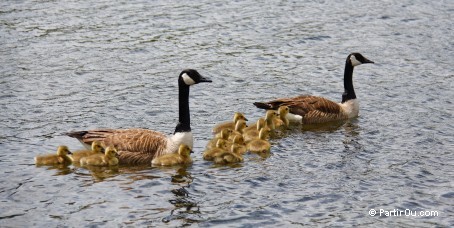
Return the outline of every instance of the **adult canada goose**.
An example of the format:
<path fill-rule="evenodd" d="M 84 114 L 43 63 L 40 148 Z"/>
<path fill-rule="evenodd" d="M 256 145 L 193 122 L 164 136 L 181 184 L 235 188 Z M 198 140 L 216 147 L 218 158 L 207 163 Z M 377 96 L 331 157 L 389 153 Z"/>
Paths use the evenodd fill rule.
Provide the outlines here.
<path fill-rule="evenodd" d="M 85 145 L 89 145 L 94 141 L 99 141 L 108 146 L 113 146 L 118 150 L 120 163 L 127 164 L 150 164 L 153 158 L 157 157 L 164 154 L 175 153 L 181 144 L 185 144 L 192 148 L 193 144 L 193 137 L 190 125 L 189 96 L 190 86 L 204 82 L 210 82 L 212 81 L 199 74 L 196 70 L 190 69 L 186 69 L 181 72 L 178 78 L 179 98 L 179 121 L 175 129 L 174 134 L 168 137 L 162 133 L 146 129 L 100 129 L 67 133 L 68 136 L 76 138 Z"/>
<path fill-rule="evenodd" d="M 214 163 L 217 164 L 226 164 L 242 162 L 243 160 L 243 158 L 241 152 L 242 148 L 240 146 L 233 144 L 231 147 L 230 151 L 226 151 L 222 153 L 216 155 L 214 159 Z"/>
<path fill-rule="evenodd" d="M 106 154 L 100 154 L 100 153 L 81 158 L 80 161 L 80 165 L 102 166 L 113 166 L 118 165 L 119 161 L 117 157 L 117 150 L 114 148 L 110 146 L 106 148 L 105 153 Z"/>
<path fill-rule="evenodd" d="M 36 156 L 34 159 L 36 165 L 50 165 L 63 164 L 68 165 L 72 163 L 72 158 L 67 155 L 71 153 L 67 146 L 59 146 L 56 154 L 52 154 L 42 155 Z"/>
<path fill-rule="evenodd" d="M 164 154 L 158 157 L 153 159 L 152 162 L 153 165 L 166 166 L 178 165 L 187 164 L 191 164 L 192 160 L 190 156 L 190 152 L 191 154 L 192 152 L 190 147 L 182 143 L 179 147 L 178 153 L 166 154 Z"/>
<path fill-rule="evenodd" d="M 293 121 L 301 122 L 304 124 L 313 124 L 346 119 L 358 116 L 359 108 L 359 104 L 354 90 L 352 78 L 354 67 L 366 63 L 375 63 L 359 53 L 352 53 L 347 56 L 344 74 L 344 90 L 341 103 L 337 103 L 321 97 L 308 95 L 303 95 L 290 98 L 282 98 L 267 102 L 255 102 L 254 105 L 259 108 L 264 109 L 270 109 L 275 110 L 284 105 L 290 107 L 290 113 L 288 116 Z"/>
<path fill-rule="evenodd" d="M 218 133 L 223 129 L 230 129 L 234 130 L 235 127 L 238 121 L 241 120 L 247 121 L 247 119 L 244 115 L 244 114 L 239 112 L 235 112 L 234 116 L 233 121 L 224 122 L 216 125 L 213 129 L 213 133 Z"/>
<path fill-rule="evenodd" d="M 93 141 L 92 143 L 91 150 L 81 150 L 73 152 L 71 157 L 72 157 L 73 162 L 79 162 L 81 158 L 89 156 L 96 154 L 104 154 L 104 149 L 99 141 Z"/>

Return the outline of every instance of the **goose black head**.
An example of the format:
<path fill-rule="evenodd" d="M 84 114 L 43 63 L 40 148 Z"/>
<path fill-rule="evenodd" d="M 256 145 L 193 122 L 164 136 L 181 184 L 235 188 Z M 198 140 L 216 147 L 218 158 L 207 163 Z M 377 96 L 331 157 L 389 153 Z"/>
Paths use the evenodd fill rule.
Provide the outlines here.
<path fill-rule="evenodd" d="M 189 86 L 200 83 L 205 82 L 212 82 L 211 80 L 205 77 L 204 77 L 195 70 L 193 69 L 184 69 L 180 74 L 179 78 L 179 82 L 181 82 Z"/>
<path fill-rule="evenodd" d="M 368 63 L 374 63 L 374 62 L 368 59 L 361 54 L 359 53 L 352 53 L 347 57 L 347 61 L 349 61 L 353 67 L 363 64 Z"/>

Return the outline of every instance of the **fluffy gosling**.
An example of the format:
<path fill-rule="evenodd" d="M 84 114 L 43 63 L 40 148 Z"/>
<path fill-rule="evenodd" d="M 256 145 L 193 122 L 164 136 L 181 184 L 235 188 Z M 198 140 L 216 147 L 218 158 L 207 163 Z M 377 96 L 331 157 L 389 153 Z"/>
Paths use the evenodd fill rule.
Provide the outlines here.
<path fill-rule="evenodd" d="M 224 122 L 216 125 L 213 129 L 213 133 L 218 133 L 223 129 L 231 129 L 233 130 L 235 128 L 236 124 L 239 120 L 242 120 L 247 121 L 247 120 L 243 113 L 237 112 L 234 115 L 233 121 Z"/>
<path fill-rule="evenodd" d="M 181 144 L 178 149 L 178 153 L 166 154 L 160 156 L 152 160 L 152 165 L 167 166 L 190 164 L 192 163 L 192 160 L 190 156 L 190 152 L 191 154 L 192 152 L 188 145 L 182 144 Z"/>
<path fill-rule="evenodd" d="M 97 154 L 102 154 L 104 153 L 104 149 L 99 141 L 93 141 L 91 146 L 91 150 L 81 150 L 73 152 L 72 155 L 73 162 L 77 163 L 81 161 L 79 160 L 84 157 L 86 157 Z"/>
<path fill-rule="evenodd" d="M 115 148 L 111 147 L 107 147 L 105 153 L 106 154 L 96 154 L 86 157 L 81 158 L 80 161 L 80 165 L 103 166 L 113 166 L 118 165 L 119 161 L 117 157 L 117 152 Z"/>
<path fill-rule="evenodd" d="M 67 146 L 59 146 L 56 154 L 39 155 L 34 158 L 35 164 L 38 165 L 50 165 L 63 164 L 68 165 L 72 163 L 72 158 L 67 154 L 71 154 Z"/>

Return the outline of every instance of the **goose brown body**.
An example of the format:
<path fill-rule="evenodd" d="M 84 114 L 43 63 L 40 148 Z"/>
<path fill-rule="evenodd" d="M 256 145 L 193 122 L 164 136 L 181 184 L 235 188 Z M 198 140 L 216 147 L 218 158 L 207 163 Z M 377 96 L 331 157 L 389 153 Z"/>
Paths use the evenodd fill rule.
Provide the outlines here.
<path fill-rule="evenodd" d="M 281 106 L 284 105 L 289 108 L 289 112 L 295 115 L 302 116 L 302 124 L 311 124 L 322 123 L 330 121 L 337 120 L 348 119 L 348 114 L 344 112 L 341 106 L 337 103 L 322 97 L 307 95 L 302 95 L 296 97 L 286 98 L 282 98 L 274 100 L 269 102 L 263 103 L 258 102 L 254 103 L 257 107 L 262 108 L 276 110 Z"/>

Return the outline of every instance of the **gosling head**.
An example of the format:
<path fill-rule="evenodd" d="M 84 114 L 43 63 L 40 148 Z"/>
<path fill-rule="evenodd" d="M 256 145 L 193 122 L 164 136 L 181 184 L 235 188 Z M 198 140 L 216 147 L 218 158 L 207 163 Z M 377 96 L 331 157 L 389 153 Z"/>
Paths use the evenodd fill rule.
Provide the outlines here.
<path fill-rule="evenodd" d="M 102 147 L 101 142 L 97 141 L 93 141 L 92 143 L 92 147 L 91 147 L 93 152 L 99 153 L 103 153 L 104 152 L 104 148 Z"/>
<path fill-rule="evenodd" d="M 192 69 L 185 69 L 180 73 L 178 81 L 179 81 L 179 85 L 184 85 L 189 86 L 200 83 L 207 82 L 212 82 L 210 79 L 206 78 L 199 74 L 196 70 Z"/>
<path fill-rule="evenodd" d="M 289 107 L 287 106 L 281 106 L 278 108 L 278 112 L 280 116 L 284 116 L 285 117 L 289 112 Z"/>
<path fill-rule="evenodd" d="M 359 53 L 351 53 L 347 58 L 347 64 L 349 64 L 353 66 L 354 67 L 362 64 L 369 63 L 374 63 L 374 62 L 368 59 L 361 54 Z"/>
<path fill-rule="evenodd" d="M 105 156 L 108 157 L 116 157 L 117 155 L 117 151 L 114 147 L 110 147 L 110 146 L 106 148 L 105 152 Z"/>
<path fill-rule="evenodd" d="M 227 147 L 227 141 L 223 139 L 218 139 L 216 143 L 216 147 L 222 149 L 226 149 Z"/>
<path fill-rule="evenodd" d="M 233 131 L 232 129 L 222 129 L 221 131 L 220 138 L 224 139 L 228 139 L 228 138 Z"/>
<path fill-rule="evenodd" d="M 235 126 L 235 130 L 239 132 L 242 132 L 243 129 L 247 127 L 246 121 L 244 120 L 239 120 L 236 124 Z"/>
<path fill-rule="evenodd" d="M 235 112 L 234 117 L 234 122 L 237 123 L 237 121 L 241 120 L 248 121 L 248 120 L 244 115 L 244 114 L 239 112 Z"/>
<path fill-rule="evenodd" d="M 188 146 L 184 144 L 181 144 L 179 147 L 178 154 L 185 157 L 189 157 L 192 152 L 191 148 Z"/>
<path fill-rule="evenodd" d="M 272 110 L 268 110 L 267 112 L 266 110 L 265 118 L 268 122 L 269 121 L 273 119 L 273 118 L 277 116 L 277 115 L 276 111 Z"/>
<path fill-rule="evenodd" d="M 61 156 L 65 156 L 69 154 L 72 154 L 69 150 L 67 146 L 59 146 L 57 150 L 57 155 Z"/>

